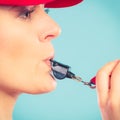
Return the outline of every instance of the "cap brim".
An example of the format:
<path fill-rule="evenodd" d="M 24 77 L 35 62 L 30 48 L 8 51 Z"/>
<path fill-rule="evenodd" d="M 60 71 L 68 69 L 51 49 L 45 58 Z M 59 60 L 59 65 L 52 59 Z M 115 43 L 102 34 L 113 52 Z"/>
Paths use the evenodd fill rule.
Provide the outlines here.
<path fill-rule="evenodd" d="M 60 8 L 73 6 L 82 2 L 84 0 L 55 0 L 51 2 L 48 2 L 45 6 L 45 7 L 50 8 Z"/>
<path fill-rule="evenodd" d="M 0 0 L 0 5 L 4 5 L 13 6 L 28 6 L 33 5 L 46 4 L 53 1 L 54 0 Z"/>
<path fill-rule="evenodd" d="M 45 4 L 45 7 L 50 8 L 56 8 L 69 7 L 77 4 L 83 1 L 84 0 L 0 0 L 0 5 L 11 5 L 22 6 L 37 5 L 41 4 Z"/>

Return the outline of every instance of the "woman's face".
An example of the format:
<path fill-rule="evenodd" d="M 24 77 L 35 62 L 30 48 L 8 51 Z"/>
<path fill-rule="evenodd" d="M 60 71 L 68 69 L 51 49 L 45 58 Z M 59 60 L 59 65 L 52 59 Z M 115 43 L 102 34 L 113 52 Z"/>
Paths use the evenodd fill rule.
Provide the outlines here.
<path fill-rule="evenodd" d="M 48 16 L 44 10 L 44 5 L 41 5 L 37 6 L 20 7 L 10 6 L 1 6 L 0 9 L 0 89 L 1 89 L 8 92 L 16 92 L 20 93 L 22 92 L 35 94 L 39 93 L 43 93 L 52 91 L 56 86 L 56 84 L 55 80 L 51 77 L 50 73 L 51 69 L 49 60 L 54 56 L 54 51 L 53 47 L 51 43 L 51 40 L 59 35 L 60 31 L 60 29 L 58 25 Z"/>

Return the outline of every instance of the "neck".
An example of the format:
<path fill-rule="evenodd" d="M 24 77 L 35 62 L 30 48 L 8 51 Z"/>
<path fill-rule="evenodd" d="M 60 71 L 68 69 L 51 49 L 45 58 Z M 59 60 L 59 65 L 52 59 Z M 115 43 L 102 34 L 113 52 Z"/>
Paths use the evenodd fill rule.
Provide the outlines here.
<path fill-rule="evenodd" d="M 0 120 L 12 120 L 12 114 L 14 107 L 15 104 L 17 99 L 17 95 L 13 94 L 9 94 L 5 92 L 1 91 L 0 92 Z"/>

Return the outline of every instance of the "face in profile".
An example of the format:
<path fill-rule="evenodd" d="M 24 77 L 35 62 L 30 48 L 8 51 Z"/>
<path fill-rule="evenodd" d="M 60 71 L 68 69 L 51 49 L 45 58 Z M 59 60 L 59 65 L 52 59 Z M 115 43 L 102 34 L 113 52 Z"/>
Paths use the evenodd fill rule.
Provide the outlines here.
<path fill-rule="evenodd" d="M 39 93 L 43 93 L 52 91 L 56 86 L 56 81 L 51 77 L 50 73 L 51 69 L 49 60 L 54 57 L 54 51 L 53 47 L 51 43 L 51 40 L 58 36 L 60 32 L 60 29 L 58 25 L 48 16 L 44 10 L 44 5 L 40 5 L 38 6 L 17 7 L 15 6 L 1 6 L 0 9 L 0 89 L 10 93 L 14 92 L 18 93 L 22 93 L 22 92 L 35 94 Z"/>

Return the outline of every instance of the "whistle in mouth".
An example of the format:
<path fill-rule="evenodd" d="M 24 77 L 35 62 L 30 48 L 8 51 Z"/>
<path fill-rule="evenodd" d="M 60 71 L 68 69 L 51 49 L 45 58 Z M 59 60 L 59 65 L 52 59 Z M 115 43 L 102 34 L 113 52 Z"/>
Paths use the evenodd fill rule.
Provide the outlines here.
<path fill-rule="evenodd" d="M 70 69 L 71 67 L 67 65 L 61 63 L 54 60 L 50 60 L 51 62 L 52 68 L 52 72 L 55 78 L 58 78 L 56 79 L 61 80 L 65 78 L 69 78 L 75 80 L 76 80 L 83 83 L 83 84 L 88 86 L 93 89 L 96 88 L 96 77 L 94 77 L 88 82 L 83 81 L 81 77 L 77 76 L 73 73 L 70 71 Z"/>

